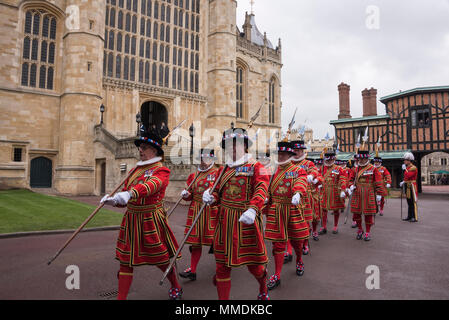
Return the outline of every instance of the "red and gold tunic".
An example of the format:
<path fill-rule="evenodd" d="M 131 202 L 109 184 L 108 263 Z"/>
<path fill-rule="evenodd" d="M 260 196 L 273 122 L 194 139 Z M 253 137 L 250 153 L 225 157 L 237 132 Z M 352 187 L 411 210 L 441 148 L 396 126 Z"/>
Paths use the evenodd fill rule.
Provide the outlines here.
<path fill-rule="evenodd" d="M 269 191 L 270 201 L 265 230 L 265 239 L 275 242 L 285 242 L 288 240 L 303 240 L 309 238 L 309 233 L 308 226 L 304 218 L 304 211 L 303 206 L 308 193 L 307 188 L 307 174 L 305 170 L 298 166 L 292 163 L 287 164 L 279 167 L 274 175 Z M 296 207 L 291 203 L 293 195 L 298 192 L 301 194 L 301 199 L 302 205 Z"/>
<path fill-rule="evenodd" d="M 322 199 L 323 189 L 322 185 L 324 180 L 323 179 L 322 175 L 318 172 L 318 174 L 316 178 L 318 181 L 317 183 L 313 185 L 312 197 L 313 211 L 313 221 L 317 221 L 321 220 L 322 211 L 321 207 L 321 203 Z"/>
<path fill-rule="evenodd" d="M 356 188 L 353 192 L 351 203 L 351 212 L 357 214 L 373 215 L 377 213 L 377 208 L 376 195 L 386 196 L 386 190 L 384 185 L 382 176 L 378 169 L 371 164 L 367 164 L 366 166 L 357 168 L 352 176 L 351 185 L 356 185 Z"/>
<path fill-rule="evenodd" d="M 263 226 L 261 213 L 267 193 L 269 178 L 264 169 L 263 165 L 258 162 L 251 161 L 238 167 L 227 167 L 214 193 L 214 196 L 219 205 L 218 223 L 215 230 L 214 241 L 214 250 L 216 261 L 229 267 L 237 267 L 243 265 L 260 264 L 264 264 L 268 263 L 268 258 L 263 236 Z M 239 222 L 241 215 L 249 208 L 253 209 L 257 212 L 254 225 L 249 225 Z"/>
<path fill-rule="evenodd" d="M 418 200 L 418 194 L 417 183 L 418 171 L 417 167 L 412 164 L 409 164 L 406 168 L 404 172 L 404 182 L 406 185 L 406 194 L 407 198 L 411 199 L 411 195 L 414 195 L 414 201 L 417 202 Z"/>
<path fill-rule="evenodd" d="M 194 173 L 189 176 L 187 182 L 187 187 L 196 179 L 190 190 L 188 190 L 191 195 L 183 200 L 191 201 L 187 216 L 187 220 L 184 235 L 186 235 L 203 204 L 202 196 L 204 191 L 212 187 L 218 175 L 219 168 L 213 167 L 206 171 Z M 187 244 L 198 245 L 204 245 L 211 246 L 213 242 L 213 238 L 217 219 L 218 208 L 215 203 L 210 206 L 205 207 L 199 219 L 186 241 Z"/>
<path fill-rule="evenodd" d="M 120 264 L 132 267 L 142 265 L 163 265 L 169 263 L 170 258 L 174 256 L 178 248 L 178 245 L 174 235 L 167 222 L 165 210 L 163 206 L 163 200 L 169 181 L 170 170 L 163 166 L 161 162 L 158 162 L 150 164 L 136 167 L 131 170 L 132 174 L 125 182 L 124 187 L 121 191 L 131 191 L 132 196 L 127 205 L 127 210 L 123 218 L 120 228 L 116 249 L 116 257 L 120 262 Z"/>
<path fill-rule="evenodd" d="M 344 199 L 340 197 L 341 192 L 346 190 L 348 180 L 346 175 L 341 167 L 337 165 L 333 164 L 332 166 L 327 166 L 323 165 L 321 172 L 323 179 L 323 196 L 321 204 L 323 210 L 337 210 L 344 209 L 345 205 L 344 203 Z"/>
<path fill-rule="evenodd" d="M 311 222 L 316 214 L 314 211 L 314 206 L 313 199 L 312 195 L 314 191 L 313 183 L 307 183 L 307 193 L 304 199 L 304 217 L 306 222 Z M 312 175 L 314 179 L 318 177 L 319 173 L 314 163 L 309 160 L 305 159 L 298 162 L 293 161 L 293 164 L 301 168 L 305 171 L 307 175 Z"/>
<path fill-rule="evenodd" d="M 380 167 L 377 167 L 378 171 L 382 174 L 382 178 L 384 182 L 385 187 L 387 184 L 391 185 L 392 181 L 390 172 L 388 171 L 386 167 L 382 166 L 378 166 Z"/>

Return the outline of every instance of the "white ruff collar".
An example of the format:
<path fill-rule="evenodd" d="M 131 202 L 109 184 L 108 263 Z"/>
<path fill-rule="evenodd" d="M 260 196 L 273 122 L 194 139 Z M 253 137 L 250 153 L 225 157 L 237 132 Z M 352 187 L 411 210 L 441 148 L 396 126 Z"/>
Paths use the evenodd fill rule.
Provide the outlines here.
<path fill-rule="evenodd" d="M 290 158 L 285 161 L 281 162 L 275 161 L 275 164 L 278 166 L 282 166 L 290 162 L 290 161 L 294 161 L 292 160 L 294 159 Z"/>
<path fill-rule="evenodd" d="M 299 158 L 292 158 L 293 163 L 294 162 L 298 162 L 302 161 L 306 158 L 307 154 L 305 153 Z"/>
<path fill-rule="evenodd" d="M 227 163 L 227 165 L 231 168 L 237 167 L 245 164 L 252 158 L 251 154 L 245 154 L 243 157 L 238 160 L 234 162 Z"/>
<path fill-rule="evenodd" d="M 327 167 L 333 166 L 332 165 L 336 162 L 334 161 L 333 160 L 331 164 L 326 164 L 326 160 L 324 163 L 324 165 Z"/>
<path fill-rule="evenodd" d="M 147 165 L 155 163 L 160 161 L 163 159 L 160 157 L 155 157 L 149 160 L 136 162 L 138 163 L 135 165 L 138 167 Z"/>
<path fill-rule="evenodd" d="M 198 171 L 201 172 L 206 172 L 212 168 L 212 167 L 215 163 L 216 162 L 212 162 L 210 166 L 209 166 L 205 169 L 204 170 L 200 169 L 199 165 L 198 167 Z"/>

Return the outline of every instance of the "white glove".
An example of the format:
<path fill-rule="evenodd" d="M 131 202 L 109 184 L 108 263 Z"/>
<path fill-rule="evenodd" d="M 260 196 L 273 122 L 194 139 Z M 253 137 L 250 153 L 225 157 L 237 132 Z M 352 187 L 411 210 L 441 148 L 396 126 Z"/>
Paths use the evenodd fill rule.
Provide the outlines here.
<path fill-rule="evenodd" d="M 215 199 L 210 193 L 210 189 L 206 189 L 208 190 L 204 191 L 203 195 L 202 199 L 203 197 L 203 202 L 207 205 L 208 205 L 212 204 L 215 200 Z"/>
<path fill-rule="evenodd" d="M 254 223 L 256 215 L 256 211 L 254 209 L 250 208 L 243 213 L 239 220 L 239 222 L 241 222 L 245 224 L 250 225 Z"/>
<path fill-rule="evenodd" d="M 181 193 L 182 198 L 187 198 L 191 195 L 190 194 L 187 190 L 183 190 Z"/>
<path fill-rule="evenodd" d="M 110 197 L 109 194 L 107 194 L 101 199 L 100 204 L 104 204 L 103 203 L 108 205 L 115 206 L 116 204 L 116 203 L 112 198 L 109 200 Z"/>
<path fill-rule="evenodd" d="M 381 202 L 382 196 L 380 195 L 376 195 L 376 200 L 377 202 Z"/>
<path fill-rule="evenodd" d="M 408 167 L 404 164 L 402 164 L 402 170 L 406 170 L 406 167 Z"/>
<path fill-rule="evenodd" d="M 127 204 L 131 197 L 130 193 L 127 191 L 123 192 L 121 192 L 116 194 L 112 197 L 109 197 L 108 200 L 112 200 L 115 201 L 115 204 L 126 205 L 128 205 Z"/>
<path fill-rule="evenodd" d="M 351 185 L 350 188 L 351 192 L 353 192 L 356 188 L 356 186 L 355 185 Z"/>
<path fill-rule="evenodd" d="M 265 204 L 267 204 L 269 202 L 269 198 L 267 198 L 269 197 L 265 198 L 264 203 Z"/>
<path fill-rule="evenodd" d="M 312 183 L 314 179 L 313 175 L 308 175 L 307 178 L 308 183 Z"/>
<path fill-rule="evenodd" d="M 343 190 L 340 195 L 341 198 L 345 198 L 346 196 L 346 194 Z"/>
<path fill-rule="evenodd" d="M 400 182 L 400 187 L 403 187 L 404 183 L 404 181 Z"/>
<path fill-rule="evenodd" d="M 323 185 L 321 183 L 318 187 L 319 189 L 323 187 Z"/>
<path fill-rule="evenodd" d="M 291 203 L 296 206 L 299 205 L 301 197 L 300 193 L 296 193 L 292 198 L 292 202 Z"/>
<path fill-rule="evenodd" d="M 349 195 L 350 197 L 352 195 L 352 191 L 350 189 L 346 189 L 346 191 Z"/>
<path fill-rule="evenodd" d="M 389 184 L 386 185 L 387 188 L 391 188 L 391 185 Z"/>
<path fill-rule="evenodd" d="M 314 179 L 313 182 L 313 184 L 317 184 L 318 183 L 318 179 Z"/>

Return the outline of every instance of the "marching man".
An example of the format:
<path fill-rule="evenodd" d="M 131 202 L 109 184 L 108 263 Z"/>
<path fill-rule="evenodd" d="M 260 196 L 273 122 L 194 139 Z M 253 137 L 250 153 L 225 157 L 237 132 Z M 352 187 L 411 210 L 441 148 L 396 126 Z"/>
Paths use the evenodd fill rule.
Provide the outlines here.
<path fill-rule="evenodd" d="M 270 199 L 265 231 L 265 239 L 269 240 L 273 242 L 273 254 L 275 262 L 275 274 L 270 277 L 268 284 L 268 289 L 271 290 L 280 285 L 280 275 L 284 261 L 284 252 L 287 241 L 290 241 L 295 251 L 297 257 L 296 262 L 296 274 L 301 277 L 304 273 L 304 264 L 302 260 L 302 255 L 303 243 L 309 238 L 309 228 L 304 218 L 302 205 L 300 208 L 300 201 L 307 196 L 307 174 L 305 170 L 290 161 L 291 156 L 295 154 L 290 143 L 286 142 L 278 142 L 278 166 L 271 183 L 269 187 L 269 199 Z"/>
<path fill-rule="evenodd" d="M 266 282 L 267 275 L 266 268 L 268 261 L 267 252 L 263 237 L 263 227 L 261 213 L 267 194 L 269 175 L 265 174 L 263 166 L 251 158 L 248 149 L 252 143 L 244 129 L 234 128 L 226 130 L 223 134 L 222 143 L 226 158 L 226 164 L 224 173 L 212 195 L 208 189 L 203 193 L 203 202 L 209 205 L 215 202 L 219 205 L 218 219 L 213 242 L 216 264 L 216 273 L 214 280 L 220 300 L 229 300 L 231 287 L 231 272 L 232 268 L 245 265 L 259 284 L 259 300 L 269 300 Z"/>
<path fill-rule="evenodd" d="M 405 193 L 407 198 L 408 208 L 408 217 L 403 221 L 418 222 L 417 202 L 418 200 L 417 185 L 418 171 L 417 167 L 412 164 L 412 161 L 414 161 L 414 157 L 411 152 L 407 152 L 403 157 L 404 163 L 402 167 L 404 171 L 404 181 L 400 182 L 401 189 L 405 184 L 406 188 Z"/>
<path fill-rule="evenodd" d="M 156 266 L 164 272 L 169 265 L 170 258 L 174 256 L 179 247 L 172 231 L 167 223 L 163 200 L 169 181 L 170 170 L 162 165 L 162 158 L 164 153 L 162 149 L 163 139 L 155 133 L 144 132 L 140 138 L 135 141 L 135 145 L 138 147 L 141 161 L 130 171 L 134 172 L 125 183 L 122 192 L 115 194 L 112 198 L 107 195 L 100 201 L 109 205 L 128 208 L 121 223 L 116 249 L 116 258 L 120 263 L 120 268 L 118 274 L 118 300 L 126 300 L 132 282 L 134 266 L 151 265 Z M 168 275 L 171 286 L 168 297 L 173 300 L 179 300 L 182 295 L 182 290 L 177 280 L 174 268 Z"/>
<path fill-rule="evenodd" d="M 313 194 L 315 186 L 318 182 L 319 173 L 316 167 L 312 161 L 306 159 L 307 153 L 304 151 L 308 149 L 307 148 L 303 140 L 296 141 L 292 141 L 291 145 L 295 153 L 292 159 L 293 164 L 304 170 L 307 174 L 307 178 L 306 189 L 307 193 L 303 200 L 304 206 L 304 218 L 310 229 L 311 229 L 311 224 L 314 218 L 317 214 L 315 210 Z M 303 254 L 306 255 L 309 253 L 309 249 L 308 238 L 304 242 Z"/>
<path fill-rule="evenodd" d="M 328 211 L 333 211 L 334 217 L 334 227 L 332 232 L 337 235 L 338 231 L 338 226 L 340 211 L 345 208 L 344 200 L 347 195 L 346 190 L 348 180 L 345 173 L 341 167 L 335 164 L 336 156 L 335 152 L 332 150 L 326 152 L 324 156 L 324 165 L 321 172 L 324 182 L 324 192 L 321 204 L 322 208 L 325 212 L 322 218 L 323 225 L 318 234 L 327 234 L 327 217 Z"/>
<path fill-rule="evenodd" d="M 390 173 L 386 167 L 382 166 L 382 158 L 377 156 L 373 158 L 373 164 L 382 175 L 384 185 L 387 189 L 388 190 L 391 186 L 391 181 L 392 181 Z M 385 198 L 383 195 L 378 203 L 379 207 L 379 212 L 380 216 L 383 216 L 383 212 L 385 203 Z"/>
<path fill-rule="evenodd" d="M 200 153 L 200 159 L 201 163 L 198 167 L 198 172 L 190 175 L 187 181 L 187 187 L 193 183 L 190 190 L 183 190 L 181 195 L 185 201 L 191 201 L 188 212 L 185 232 L 185 236 L 192 225 L 193 221 L 203 205 L 202 196 L 205 190 L 209 189 L 214 184 L 215 180 L 218 176 L 218 169 L 214 167 L 215 159 L 214 150 L 206 150 L 202 149 Z M 202 246 L 207 246 L 211 247 L 213 243 L 213 237 L 216 225 L 218 208 L 214 205 L 206 206 L 199 220 L 194 227 L 186 241 L 186 243 L 191 245 L 191 262 L 190 267 L 180 274 L 181 277 L 189 279 L 193 281 L 196 280 L 196 269 L 202 253 Z"/>
<path fill-rule="evenodd" d="M 350 193 L 352 193 L 351 207 L 351 211 L 353 214 L 353 219 L 357 224 L 358 229 L 356 238 L 359 240 L 363 238 L 362 216 L 364 216 L 365 221 L 366 231 L 364 241 L 370 241 L 371 239 L 370 235 L 371 227 L 375 221 L 375 216 L 377 212 L 377 205 L 376 201 L 380 201 L 381 197 L 386 195 L 386 191 L 384 185 L 382 175 L 377 168 L 372 165 L 369 160 L 369 151 L 359 150 L 357 154 L 358 162 L 358 166 L 350 184 Z"/>
<path fill-rule="evenodd" d="M 318 223 L 324 215 L 323 210 L 321 206 L 323 195 L 323 178 L 320 172 L 321 172 L 323 164 L 323 158 L 314 159 L 314 163 L 317 169 L 319 174 L 318 178 L 318 182 L 314 186 L 313 198 L 314 200 L 314 217 L 312 223 L 312 236 L 315 241 L 319 240 L 317 229 Z M 327 211 L 326 214 L 327 217 Z"/>

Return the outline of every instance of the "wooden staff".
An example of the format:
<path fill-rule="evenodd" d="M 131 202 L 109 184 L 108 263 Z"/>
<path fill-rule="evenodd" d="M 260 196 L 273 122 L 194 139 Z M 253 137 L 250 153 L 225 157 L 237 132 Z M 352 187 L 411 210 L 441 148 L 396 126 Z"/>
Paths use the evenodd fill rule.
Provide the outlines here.
<path fill-rule="evenodd" d="M 169 265 L 165 271 L 161 280 L 159 284 L 162 285 L 169 272 L 170 272 L 177 258 L 189 236 L 200 217 L 206 205 L 204 202 L 201 208 L 187 233 Z M 210 193 L 212 194 L 220 181 L 224 173 L 227 169 L 227 165 L 226 164 L 224 168 L 221 172 L 215 183 L 212 188 Z"/>
<path fill-rule="evenodd" d="M 167 219 L 169 218 L 174 211 L 174 210 L 179 204 L 183 198 L 182 195 L 180 198 L 170 210 L 167 214 Z M 187 188 L 186 191 L 189 191 L 190 189 L 193 185 L 197 179 L 199 175 L 200 174 L 197 174 L 193 181 L 191 183 Z"/>
<path fill-rule="evenodd" d="M 106 203 L 102 202 L 95 210 L 95 211 L 90 214 L 90 215 L 78 228 L 65 243 L 59 250 L 51 259 L 47 264 L 50 265 L 59 255 L 68 245 L 75 237 L 87 224 L 98 212 L 104 205 Z M 110 195 L 112 197 L 120 188 L 131 175 L 134 171 L 134 170 L 130 172 L 130 173 L 116 188 Z"/>

